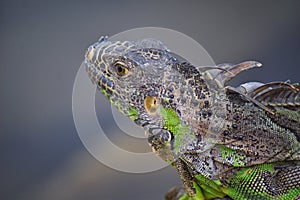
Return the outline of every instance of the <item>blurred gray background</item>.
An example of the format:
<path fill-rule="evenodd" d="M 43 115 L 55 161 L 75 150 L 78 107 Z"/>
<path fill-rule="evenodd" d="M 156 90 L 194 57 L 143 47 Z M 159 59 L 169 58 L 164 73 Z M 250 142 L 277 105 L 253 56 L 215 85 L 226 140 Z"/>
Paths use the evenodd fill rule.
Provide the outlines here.
<path fill-rule="evenodd" d="M 73 82 L 77 71 L 82 61 L 85 49 L 102 35 L 113 35 L 122 31 L 138 27 L 155 26 L 173 29 L 188 35 L 203 45 L 216 63 L 230 62 L 235 63 L 247 60 L 258 60 L 264 64 L 264 68 L 251 70 L 239 76 L 232 84 L 253 80 L 264 81 L 285 80 L 289 79 L 293 82 L 299 82 L 300 42 L 300 1 L 171 1 L 41 1 L 1 0 L 0 5 L 0 56 L 1 60 L 0 77 L 0 131 L 0 155 L 1 160 L 0 199 L 9 200 L 21 199 L 26 200 L 46 200 L 50 199 L 75 200 L 89 199 L 94 200 L 135 199 L 154 200 L 162 199 L 167 190 L 180 182 L 175 170 L 170 167 L 154 172 L 145 174 L 129 174 L 116 171 L 104 166 L 92 157 L 83 146 L 78 136 L 73 122 L 71 102 Z M 110 104 L 99 96 L 99 110 L 104 110 L 100 122 L 105 124 L 112 140 L 125 148 L 135 146 L 142 151 L 150 150 L 145 140 L 125 137 L 106 116 L 111 117 L 107 110 Z"/>

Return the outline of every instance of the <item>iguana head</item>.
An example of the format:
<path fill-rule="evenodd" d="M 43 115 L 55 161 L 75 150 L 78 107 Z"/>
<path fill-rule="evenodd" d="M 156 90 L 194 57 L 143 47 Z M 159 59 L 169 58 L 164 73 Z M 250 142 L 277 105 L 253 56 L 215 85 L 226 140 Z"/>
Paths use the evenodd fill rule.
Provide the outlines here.
<path fill-rule="evenodd" d="M 169 56 L 164 46 L 158 41 L 149 39 L 136 42 L 127 41 L 123 42 L 117 41 L 114 42 L 108 41 L 106 37 L 101 37 L 98 42 L 90 46 L 86 51 L 85 60 L 89 76 L 93 83 L 97 84 L 99 88 L 110 101 L 113 104 L 124 114 L 129 116 L 134 120 L 138 119 L 143 120 L 143 116 L 149 111 L 153 111 L 152 104 L 156 104 L 156 99 L 148 97 L 158 97 L 161 92 L 163 85 L 165 73 L 168 71 L 172 57 Z"/>
<path fill-rule="evenodd" d="M 101 37 L 99 41 L 89 47 L 86 52 L 85 59 L 88 74 L 93 83 L 98 85 L 98 87 L 110 101 L 114 105 L 124 114 L 132 119 L 135 123 L 146 128 L 148 135 L 148 140 L 153 149 L 164 159 L 168 161 L 174 160 L 173 156 L 181 152 L 185 152 L 199 142 L 202 138 L 199 127 L 203 129 L 207 129 L 208 121 L 212 114 L 209 100 L 211 93 L 202 77 L 202 74 L 193 66 L 179 56 L 171 52 L 159 41 L 152 39 L 146 39 L 134 42 L 132 41 L 109 41 L 106 37 Z M 199 125 L 200 120 L 203 124 Z M 193 127 L 189 126 L 193 123 Z"/>
<path fill-rule="evenodd" d="M 165 142 L 169 142 L 173 137 L 174 132 L 182 131 L 180 116 L 180 109 L 176 109 L 175 105 L 175 97 L 179 97 L 176 100 L 180 102 L 178 84 L 187 80 L 178 71 L 174 72 L 174 66 L 178 61 L 174 54 L 170 53 L 164 45 L 159 41 L 152 39 L 146 39 L 135 42 L 129 41 L 122 42 L 118 41 L 113 42 L 108 41 L 106 37 L 101 37 L 99 41 L 89 47 L 86 51 L 85 57 L 86 69 L 92 82 L 98 86 L 98 87 L 110 101 L 114 105 L 124 114 L 130 118 L 139 125 L 145 127 L 149 133 L 149 141 L 155 151 L 163 147 Z"/>

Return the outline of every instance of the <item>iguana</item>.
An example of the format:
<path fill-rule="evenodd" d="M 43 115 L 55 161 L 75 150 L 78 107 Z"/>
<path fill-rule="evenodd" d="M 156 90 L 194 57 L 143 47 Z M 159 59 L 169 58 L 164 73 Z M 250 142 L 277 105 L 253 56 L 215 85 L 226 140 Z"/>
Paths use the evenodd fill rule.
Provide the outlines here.
<path fill-rule="evenodd" d="M 287 82 L 275 82 L 267 83 L 251 82 L 243 84 L 236 88 L 227 85 L 228 81 L 236 76 L 241 72 L 248 69 L 262 66 L 256 61 L 247 61 L 236 65 L 226 64 L 204 67 L 195 66 L 180 56 L 173 53 L 160 41 L 153 39 L 145 39 L 137 41 L 109 41 L 106 37 L 102 37 L 87 49 L 85 55 L 85 61 L 86 69 L 91 80 L 119 111 L 130 118 L 137 124 L 145 129 L 150 144 L 154 152 L 164 160 L 177 169 L 185 190 L 179 189 L 173 189 L 166 195 L 166 199 L 192 200 L 213 199 L 282 199 L 287 200 L 300 198 L 300 85 Z"/>

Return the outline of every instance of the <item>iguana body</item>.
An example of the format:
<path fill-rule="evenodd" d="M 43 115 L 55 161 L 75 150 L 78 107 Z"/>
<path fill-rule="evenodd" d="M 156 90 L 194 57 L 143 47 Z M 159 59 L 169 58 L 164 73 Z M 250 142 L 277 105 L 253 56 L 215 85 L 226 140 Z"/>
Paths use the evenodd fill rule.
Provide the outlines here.
<path fill-rule="evenodd" d="M 149 39 L 133 42 L 128 41 L 120 42 L 110 42 L 103 36 L 98 42 L 88 48 L 85 57 L 86 68 L 91 80 L 120 111 L 146 130 L 151 147 L 160 157 L 177 169 L 182 180 L 186 193 L 174 190 L 167 195 L 166 199 L 194 200 L 207 199 L 295 199 L 300 197 L 300 103 L 299 85 L 282 82 L 277 82 L 266 84 L 254 82 L 244 84 L 237 88 L 228 87 L 226 83 L 242 71 L 254 67 L 261 67 L 260 63 L 250 61 L 235 65 L 226 64 L 212 67 L 196 67 L 169 51 L 160 41 Z"/>

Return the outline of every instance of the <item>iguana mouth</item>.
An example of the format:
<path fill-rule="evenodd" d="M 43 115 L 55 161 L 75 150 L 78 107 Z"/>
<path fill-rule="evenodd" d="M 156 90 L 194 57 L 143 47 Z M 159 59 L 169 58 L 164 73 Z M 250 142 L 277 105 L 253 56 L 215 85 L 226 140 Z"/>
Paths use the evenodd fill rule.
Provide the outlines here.
<path fill-rule="evenodd" d="M 112 94 L 114 90 L 114 82 L 110 79 L 108 74 L 100 67 L 101 68 L 95 68 L 88 58 L 86 56 L 86 61 L 85 59 L 86 65 L 86 70 L 88 73 L 88 75 L 92 83 L 96 84 L 98 89 L 107 97 L 110 97 Z"/>

